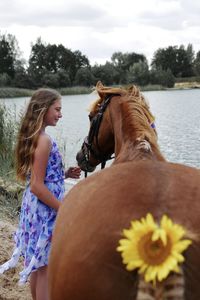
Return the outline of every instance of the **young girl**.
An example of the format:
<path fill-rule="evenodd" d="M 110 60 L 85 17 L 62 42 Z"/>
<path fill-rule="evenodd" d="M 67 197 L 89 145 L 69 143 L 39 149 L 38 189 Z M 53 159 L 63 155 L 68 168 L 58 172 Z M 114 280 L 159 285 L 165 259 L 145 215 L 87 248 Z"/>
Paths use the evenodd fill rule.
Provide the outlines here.
<path fill-rule="evenodd" d="M 62 117 L 61 110 L 61 96 L 57 91 L 49 89 L 39 89 L 33 94 L 21 123 L 21 127 L 19 131 L 16 149 L 16 172 L 19 179 L 27 182 L 26 188 L 23 195 L 19 226 L 15 234 L 15 248 L 11 259 L 0 267 L 0 274 L 16 265 L 21 255 L 24 259 L 24 268 L 20 275 L 20 283 L 25 283 L 30 275 L 30 282 L 32 297 L 37 300 L 48 300 L 47 287 L 47 271 L 48 259 L 50 250 L 52 234 L 57 212 L 64 196 L 64 178 L 68 177 L 75 178 L 80 178 L 80 168 L 69 168 L 65 173 L 63 167 L 62 158 L 56 144 L 49 135 L 45 133 L 46 126 L 56 126 L 58 120 Z"/>

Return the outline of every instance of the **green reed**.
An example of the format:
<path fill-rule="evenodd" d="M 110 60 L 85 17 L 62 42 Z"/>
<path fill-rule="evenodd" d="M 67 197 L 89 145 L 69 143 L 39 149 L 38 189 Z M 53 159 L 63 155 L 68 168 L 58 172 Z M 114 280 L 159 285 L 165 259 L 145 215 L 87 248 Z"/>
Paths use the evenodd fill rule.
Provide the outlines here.
<path fill-rule="evenodd" d="M 30 89 L 15 88 L 9 87 L 0 87 L 0 99 L 10 98 L 21 97 L 31 97 L 34 91 Z M 86 94 L 91 93 L 92 88 L 77 86 L 76 87 L 72 87 L 60 88 L 56 89 L 63 95 L 69 95 Z"/>
<path fill-rule="evenodd" d="M 8 98 L 23 97 L 28 97 L 32 96 L 33 92 L 33 90 L 19 88 L 7 87 L 0 87 L 0 99 Z"/>
<path fill-rule="evenodd" d="M 19 208 L 21 204 L 21 194 L 24 186 L 21 186 L 16 183 L 14 165 L 14 152 L 16 141 L 16 136 L 18 131 L 19 125 L 19 120 L 17 122 L 16 109 L 11 109 L 7 108 L 4 104 L 0 104 L 0 216 L 5 216 L 13 218 L 17 216 L 19 212 Z"/>
<path fill-rule="evenodd" d="M 16 141 L 16 137 L 19 125 L 19 121 L 17 121 L 16 112 L 16 110 L 7 108 L 4 104 L 0 104 L 0 167 L 0 176 L 3 178 L 12 178 L 14 173 L 14 150 Z"/>
<path fill-rule="evenodd" d="M 91 93 L 92 89 L 93 88 L 86 87 L 77 86 L 73 87 L 59 88 L 58 91 L 63 95 L 74 95 L 87 94 Z"/>

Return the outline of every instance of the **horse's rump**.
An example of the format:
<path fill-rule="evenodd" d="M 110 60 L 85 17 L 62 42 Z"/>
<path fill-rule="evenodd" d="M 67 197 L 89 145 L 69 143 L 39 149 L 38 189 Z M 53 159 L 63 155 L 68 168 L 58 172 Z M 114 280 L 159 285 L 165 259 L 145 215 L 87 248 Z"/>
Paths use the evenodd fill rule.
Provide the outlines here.
<path fill-rule="evenodd" d="M 150 212 L 158 221 L 163 214 L 167 214 L 173 221 L 186 227 L 189 232 L 196 233 L 197 228 L 200 228 L 200 204 L 199 200 L 200 194 L 200 172 L 196 169 L 180 165 L 163 162 L 141 161 L 140 162 L 124 163 L 113 166 L 95 174 L 76 185 L 68 194 L 58 214 L 53 241 L 49 269 L 51 299 L 59 300 L 63 299 L 90 300 L 112 300 L 121 299 L 132 300 L 136 298 L 137 272 L 129 272 L 125 270 L 119 254 L 116 250 L 123 229 L 128 227 L 132 219 L 138 219 Z M 200 281 L 200 245 L 197 241 L 186 252 L 186 264 L 188 270 L 185 274 L 185 283 L 188 288 L 186 292 L 190 297 L 189 299 L 200 299 L 200 290 L 193 280 L 188 280 L 194 277 Z"/>

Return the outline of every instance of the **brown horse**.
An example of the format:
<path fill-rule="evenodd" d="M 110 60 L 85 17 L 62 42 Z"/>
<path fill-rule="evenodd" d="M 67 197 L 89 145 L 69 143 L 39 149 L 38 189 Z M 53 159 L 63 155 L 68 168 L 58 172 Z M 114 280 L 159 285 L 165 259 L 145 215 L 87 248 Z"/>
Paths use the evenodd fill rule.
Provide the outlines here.
<path fill-rule="evenodd" d="M 97 88 L 100 98 L 93 106 L 90 113 L 91 125 L 89 135 L 77 156 L 78 163 L 83 170 L 91 171 L 101 162 L 105 162 L 114 151 L 115 160 L 111 167 L 95 173 L 80 182 L 68 193 L 58 214 L 52 245 L 49 266 L 49 291 L 51 300 L 132 300 L 136 299 L 195 300 L 200 300 L 200 242 L 198 238 L 200 231 L 200 173 L 197 169 L 177 164 L 166 162 L 158 147 L 156 132 L 154 128 L 153 118 L 148 106 L 139 90 L 134 86 L 128 90 L 117 88 L 107 88 L 98 83 Z M 170 274 L 167 279 L 156 285 L 146 284 L 136 270 L 128 272 L 122 262 L 121 255 L 116 250 L 123 229 L 130 227 L 130 221 L 144 217 L 149 211 L 158 222 L 163 214 L 167 214 L 173 221 L 187 228 L 195 237 L 192 244 L 184 253 L 185 261 L 182 265 L 182 271 L 181 275 Z"/>

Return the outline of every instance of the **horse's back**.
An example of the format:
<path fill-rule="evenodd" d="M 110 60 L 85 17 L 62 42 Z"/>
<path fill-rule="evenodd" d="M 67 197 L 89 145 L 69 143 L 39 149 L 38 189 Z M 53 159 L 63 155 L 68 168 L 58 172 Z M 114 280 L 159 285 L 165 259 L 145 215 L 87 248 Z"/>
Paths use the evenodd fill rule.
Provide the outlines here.
<path fill-rule="evenodd" d="M 123 228 L 130 227 L 130 220 L 143 218 L 149 211 L 158 221 L 165 213 L 175 222 L 184 226 L 194 233 L 198 233 L 200 226 L 200 171 L 194 168 L 163 162 L 136 162 L 132 163 L 124 163 L 116 165 L 94 174 L 79 183 L 68 193 L 58 214 L 53 240 L 49 266 L 49 281 L 51 300 L 69 299 L 84 300 L 112 300 L 135 299 L 137 287 L 137 272 L 127 272 L 122 264 L 120 255 L 116 250 Z M 200 247 L 190 248 L 194 250 L 188 250 L 188 264 L 193 264 L 193 273 L 200 281 Z M 193 290 L 200 299 L 200 293 L 195 286 L 186 279 L 186 284 Z M 196 258 L 191 254 L 196 250 Z M 196 299 L 190 294 L 190 300 Z M 188 278 L 193 276 L 188 272 Z"/>

